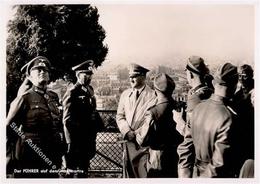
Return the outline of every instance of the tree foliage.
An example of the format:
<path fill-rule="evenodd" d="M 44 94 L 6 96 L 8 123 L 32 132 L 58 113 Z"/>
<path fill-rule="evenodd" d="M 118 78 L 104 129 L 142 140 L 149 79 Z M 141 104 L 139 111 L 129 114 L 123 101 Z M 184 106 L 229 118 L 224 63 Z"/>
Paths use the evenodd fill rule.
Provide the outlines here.
<path fill-rule="evenodd" d="M 9 21 L 8 27 L 7 50 L 7 100 L 8 102 L 15 97 L 18 87 L 21 83 L 22 74 L 20 70 L 23 65 L 33 58 L 39 55 L 45 56 L 49 59 L 54 70 L 51 74 L 52 79 L 56 79 L 65 75 L 74 76 L 70 68 L 88 59 L 93 59 L 96 67 L 101 65 L 107 55 L 108 47 L 102 43 L 105 38 L 105 31 L 98 22 L 99 16 L 97 8 L 90 5 L 19 5 L 14 7 L 16 8 L 16 13 L 13 19 Z"/>

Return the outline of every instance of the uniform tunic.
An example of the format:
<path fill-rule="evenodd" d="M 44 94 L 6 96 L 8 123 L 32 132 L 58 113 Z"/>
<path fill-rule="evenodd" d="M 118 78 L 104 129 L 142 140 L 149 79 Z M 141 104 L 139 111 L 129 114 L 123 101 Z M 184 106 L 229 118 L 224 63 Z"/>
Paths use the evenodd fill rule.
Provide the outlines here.
<path fill-rule="evenodd" d="M 148 110 L 145 115 L 145 122 L 141 129 L 143 129 L 137 135 L 137 141 L 140 145 L 144 145 L 149 146 L 149 156 L 147 161 L 147 165 L 148 177 L 177 177 L 177 164 L 178 162 L 177 147 L 183 140 L 183 138 L 176 129 L 176 124 L 172 118 L 172 112 L 174 105 L 174 101 L 172 98 L 168 98 L 165 96 L 163 97 L 157 97 L 154 102 L 154 105 L 150 108 Z"/>
<path fill-rule="evenodd" d="M 136 102 L 134 93 L 132 89 L 128 89 L 123 92 L 120 98 L 116 116 L 117 124 L 121 133 L 123 134 L 123 137 L 125 137 L 126 133 L 131 130 L 138 134 L 139 131 L 141 131 L 141 128 L 144 123 L 144 116 L 147 110 L 152 104 L 155 97 L 154 91 L 150 87 L 146 85 L 140 94 L 140 95 Z M 136 142 L 128 141 L 126 144 L 128 164 L 127 165 L 127 171 L 128 177 L 147 177 L 147 174 L 145 166 L 148 154 L 148 147 L 138 147 Z"/>
<path fill-rule="evenodd" d="M 179 145 L 177 151 L 180 158 L 184 149 L 189 149 L 192 151 L 188 153 L 190 155 L 187 155 L 189 160 L 186 162 L 182 162 L 181 158 L 179 161 L 178 172 L 178 177 L 191 177 L 193 172 L 189 172 L 192 170 L 193 166 L 188 164 L 193 160 L 194 160 L 194 147 L 192 143 L 192 138 L 190 134 L 190 121 L 192 118 L 192 113 L 194 108 L 200 103 L 205 100 L 209 98 L 213 92 L 214 91 L 210 88 L 201 84 L 194 88 L 190 90 L 188 94 L 187 107 L 187 112 L 186 123 L 184 129 L 184 141 Z"/>
<path fill-rule="evenodd" d="M 238 131 L 241 136 L 240 135 L 236 142 L 239 142 L 239 150 L 236 154 L 236 157 L 240 157 L 240 166 L 241 168 L 243 163 L 252 162 L 253 159 L 254 161 L 255 147 L 255 140 L 254 142 L 255 134 L 255 128 L 254 123 L 255 125 L 254 116 L 254 107 L 251 101 L 251 95 L 250 90 L 252 90 L 254 86 L 250 86 L 252 87 L 244 89 L 243 88 L 236 92 L 235 96 L 234 97 L 232 106 L 235 110 L 237 113 L 238 119 L 237 123 L 239 126 Z M 248 167 L 243 167 L 243 171 L 249 175 L 253 176 L 254 174 L 253 169 L 247 168 Z M 245 177 L 246 175 L 247 174 L 241 173 L 241 177 Z"/>
<path fill-rule="evenodd" d="M 234 97 L 232 106 L 237 113 L 238 117 L 238 122 L 241 127 L 241 130 L 243 134 L 243 139 L 240 140 L 240 144 L 244 146 L 244 152 L 241 152 L 243 159 L 243 160 L 250 159 L 254 159 L 254 111 L 254 107 L 251 102 L 251 95 L 249 91 L 249 90 L 253 90 L 252 89 L 251 87 L 250 89 L 246 90 L 241 89 L 237 91 Z"/>
<path fill-rule="evenodd" d="M 16 144 L 16 149 L 15 156 L 18 161 L 18 164 L 21 169 L 59 169 L 61 165 L 61 157 L 64 152 L 63 132 L 63 128 L 61 120 L 61 115 L 58 96 L 54 92 L 48 91 L 44 91 L 41 89 L 34 86 L 23 94 L 16 97 L 16 98 L 12 103 L 7 118 L 7 152 L 17 136 L 19 131 L 18 141 Z M 18 176 L 25 177 L 49 177 L 48 173 L 41 173 L 37 172 L 35 173 L 23 173 Z"/>
<path fill-rule="evenodd" d="M 85 87 L 78 83 L 76 83 L 72 88 L 68 89 L 63 98 L 63 107 L 64 111 L 63 116 L 64 129 L 66 140 L 66 142 L 70 144 L 71 149 L 67 156 L 67 167 L 73 169 L 79 168 L 87 172 L 88 167 L 90 159 L 94 157 L 96 149 L 96 135 L 102 126 L 102 123 L 100 117 L 96 111 L 96 100 L 95 100 L 93 88 L 90 86 Z"/>
<path fill-rule="evenodd" d="M 193 111 L 192 118 L 190 122 L 190 128 L 186 130 L 185 134 L 186 133 L 190 139 L 186 139 L 186 144 L 181 146 L 178 150 L 180 158 L 179 161 L 179 170 L 180 177 L 234 177 L 234 160 L 231 153 L 233 153 L 234 145 L 234 136 L 235 138 L 234 130 L 235 130 L 233 126 L 235 125 L 234 121 L 235 115 L 231 109 L 224 104 L 224 99 L 221 97 L 213 95 L 210 99 L 197 105 Z"/>

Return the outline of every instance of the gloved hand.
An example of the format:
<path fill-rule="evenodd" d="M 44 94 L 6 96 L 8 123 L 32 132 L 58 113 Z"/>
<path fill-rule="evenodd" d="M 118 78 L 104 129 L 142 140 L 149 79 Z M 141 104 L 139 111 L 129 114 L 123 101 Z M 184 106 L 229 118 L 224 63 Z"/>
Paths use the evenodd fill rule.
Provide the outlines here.
<path fill-rule="evenodd" d="M 69 142 L 67 145 L 67 153 L 70 153 L 71 151 L 71 144 Z"/>
<path fill-rule="evenodd" d="M 135 132 L 131 130 L 127 132 L 125 136 L 125 139 L 129 141 L 134 141 L 136 137 Z"/>

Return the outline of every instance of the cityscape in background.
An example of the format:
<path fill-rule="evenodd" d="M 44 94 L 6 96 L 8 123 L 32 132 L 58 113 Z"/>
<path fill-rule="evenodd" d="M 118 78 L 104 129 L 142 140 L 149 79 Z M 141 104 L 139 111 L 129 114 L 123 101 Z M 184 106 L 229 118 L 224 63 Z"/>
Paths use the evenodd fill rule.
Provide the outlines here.
<path fill-rule="evenodd" d="M 91 84 L 94 89 L 97 102 L 97 110 L 116 110 L 119 102 L 120 96 L 122 92 L 130 87 L 130 83 L 128 74 L 129 72 L 127 66 L 119 66 L 105 70 L 101 70 L 97 69 L 94 74 L 92 79 Z M 189 88 L 184 69 L 172 69 L 171 67 L 163 66 L 159 66 L 151 68 L 149 73 L 147 75 L 147 84 L 153 88 L 153 79 L 156 74 L 161 73 L 165 73 L 169 75 L 175 82 L 176 86 L 174 91 L 172 95 L 176 101 L 187 101 L 187 95 Z M 72 83 L 63 79 L 59 79 L 54 82 L 50 83 L 49 88 L 58 94 L 60 99 L 62 100 L 62 98 L 67 89 L 72 86 Z"/>

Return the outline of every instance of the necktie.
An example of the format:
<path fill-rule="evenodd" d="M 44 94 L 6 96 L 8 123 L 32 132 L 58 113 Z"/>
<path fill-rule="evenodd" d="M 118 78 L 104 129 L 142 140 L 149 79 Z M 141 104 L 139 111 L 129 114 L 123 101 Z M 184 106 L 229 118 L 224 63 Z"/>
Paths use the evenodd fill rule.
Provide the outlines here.
<path fill-rule="evenodd" d="M 136 100 L 136 102 L 139 96 L 140 95 L 138 89 L 136 92 L 136 98 L 135 98 Z"/>

